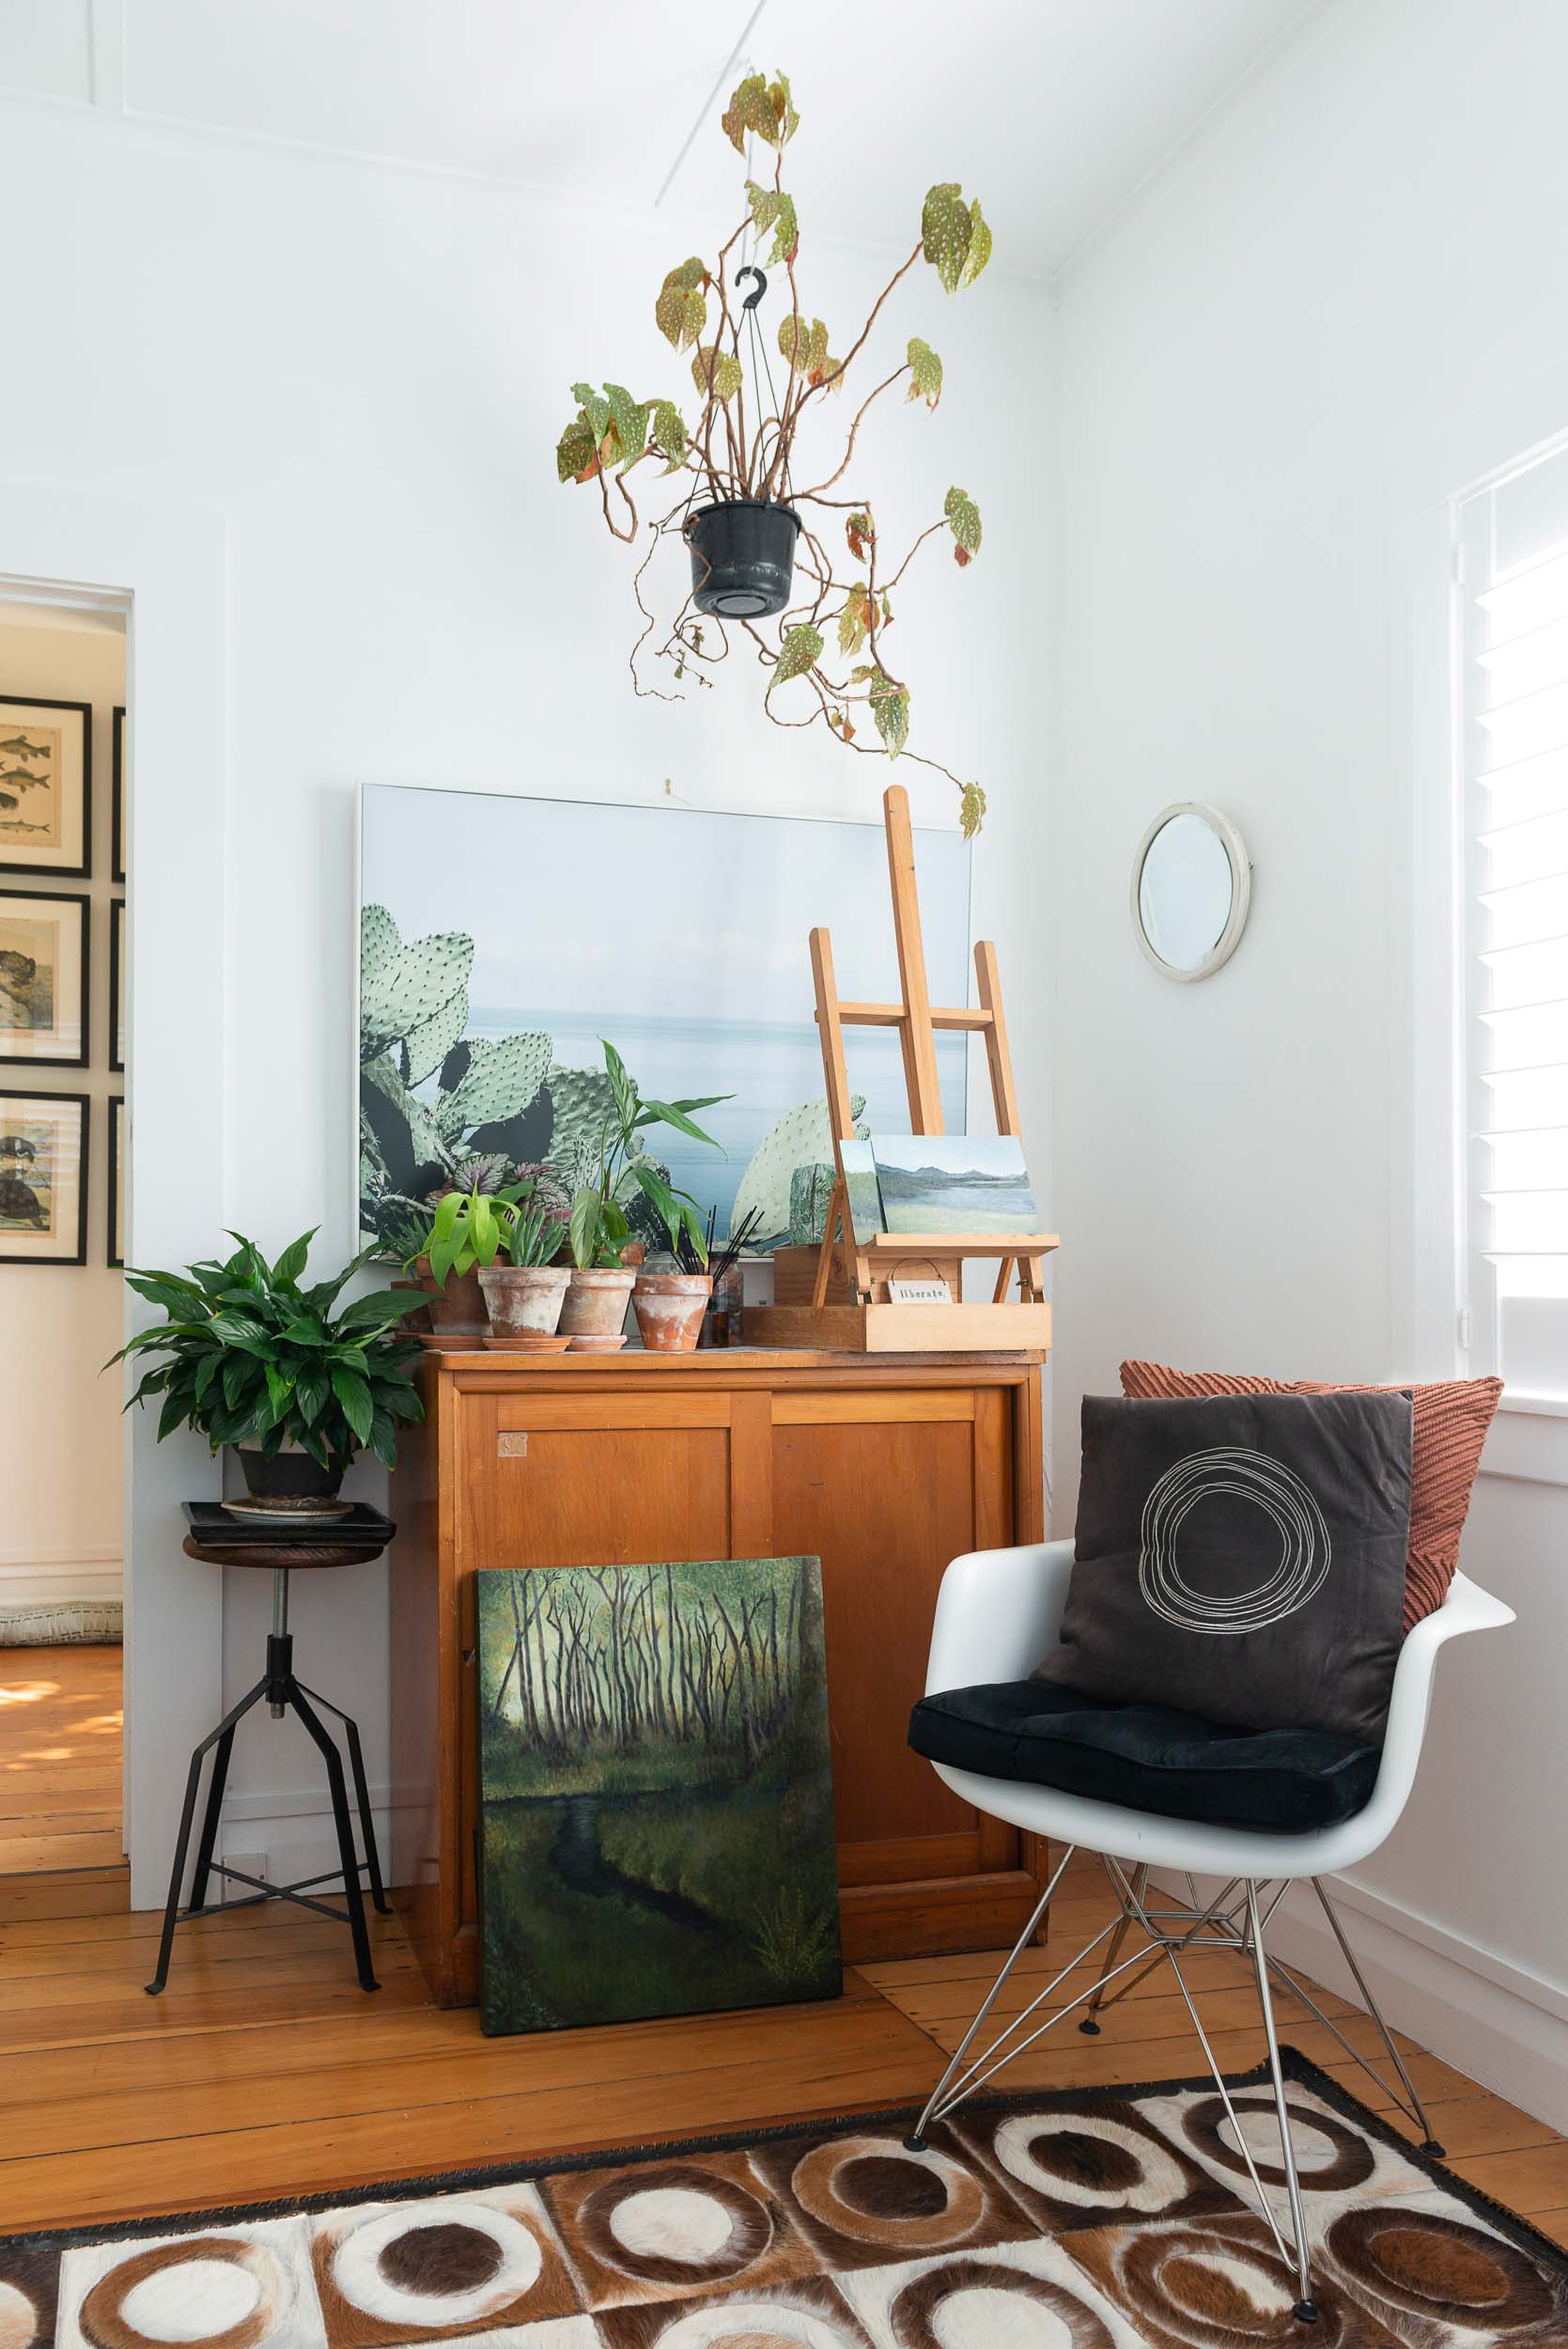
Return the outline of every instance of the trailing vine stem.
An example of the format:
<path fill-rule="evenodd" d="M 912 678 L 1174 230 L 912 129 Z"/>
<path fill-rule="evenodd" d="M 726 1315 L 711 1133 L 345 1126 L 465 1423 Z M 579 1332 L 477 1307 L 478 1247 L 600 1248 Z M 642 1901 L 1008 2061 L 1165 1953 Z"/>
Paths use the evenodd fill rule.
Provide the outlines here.
<path fill-rule="evenodd" d="M 755 137 L 774 149 L 770 180 L 745 182 L 749 211 L 708 263 L 696 255 L 669 271 L 654 305 L 657 326 L 677 355 L 687 351 L 700 407 L 690 429 L 673 399 L 635 400 L 622 384 L 574 385 L 579 410 L 561 436 L 556 461 L 561 482 L 598 482 L 604 523 L 616 539 L 634 544 L 644 527 L 629 475 L 650 463 L 682 487 L 678 501 L 655 522 L 632 577 L 642 624 L 628 659 L 638 695 L 678 702 L 688 678 L 710 688 L 708 670 L 729 656 L 729 639 L 719 618 L 695 607 L 706 577 L 690 528 L 699 492 L 712 505 L 786 502 L 800 524 L 795 553 L 804 591 L 777 616 L 777 641 L 745 620 L 767 675 L 764 707 L 775 724 L 798 731 L 823 720 L 842 744 L 862 755 L 908 756 L 955 785 L 966 835 L 979 828 L 986 794 L 938 759 L 908 749 L 912 686 L 888 662 L 885 638 L 897 620 L 891 600 L 924 541 L 949 531 L 955 565 L 965 568 L 981 549 L 981 514 L 965 490 L 950 488 L 940 514 L 922 526 L 894 568 L 883 564 L 870 500 L 834 494 L 857 460 L 862 425 L 874 405 L 901 381 L 908 399 L 936 410 L 942 391 L 942 360 L 918 336 L 855 410 L 835 466 L 808 490 L 789 487 L 798 439 L 820 394 L 840 391 L 898 287 L 924 257 L 949 295 L 975 282 L 989 258 L 992 239 L 977 200 L 966 203 L 956 183 L 936 183 L 924 197 L 920 240 L 881 288 L 843 359 L 831 356 L 827 325 L 803 310 L 797 269 L 800 233 L 794 202 L 784 184 L 784 151 L 800 125 L 786 77 L 748 74 L 733 92 L 721 125 L 739 155 Z M 731 260 L 749 229 L 755 240 L 751 264 L 783 268 L 791 304 L 776 338 L 786 370 L 781 397 L 765 366 L 748 384 L 742 329 L 756 319 L 755 292 L 737 303 Z M 694 576 L 665 631 L 644 596 L 644 580 L 665 537 L 678 535 L 691 550 Z M 805 716 L 781 715 L 774 694 L 802 678 L 814 704 Z M 674 691 L 645 681 L 639 663 L 653 639 L 653 658 L 673 664 Z M 847 562 L 831 554 L 822 532 L 827 517 L 841 517 Z M 835 627 L 840 662 L 855 662 L 841 678 L 825 667 L 827 628 Z M 861 741 L 853 713 L 869 706 L 877 742 Z M 705 643 L 705 628 L 715 630 L 719 650 Z"/>

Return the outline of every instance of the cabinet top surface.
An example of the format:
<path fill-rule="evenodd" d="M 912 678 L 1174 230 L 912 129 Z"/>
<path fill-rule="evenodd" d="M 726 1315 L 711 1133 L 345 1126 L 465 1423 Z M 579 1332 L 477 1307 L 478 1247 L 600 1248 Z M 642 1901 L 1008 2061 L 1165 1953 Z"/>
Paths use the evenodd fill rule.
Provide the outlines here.
<path fill-rule="evenodd" d="M 771 1348 L 740 1346 L 666 1355 L 631 1347 L 614 1354 L 584 1353 L 516 1354 L 486 1350 L 473 1352 L 431 1351 L 427 1359 L 442 1374 L 460 1373 L 466 1381 L 479 1375 L 501 1379 L 578 1377 L 654 1378 L 694 1375 L 722 1377 L 730 1373 L 817 1370 L 895 1372 L 921 1369 L 955 1370 L 1040 1365 L 1046 1359 L 1042 1350 L 1018 1350 L 896 1353 L 866 1353 L 849 1349 Z"/>

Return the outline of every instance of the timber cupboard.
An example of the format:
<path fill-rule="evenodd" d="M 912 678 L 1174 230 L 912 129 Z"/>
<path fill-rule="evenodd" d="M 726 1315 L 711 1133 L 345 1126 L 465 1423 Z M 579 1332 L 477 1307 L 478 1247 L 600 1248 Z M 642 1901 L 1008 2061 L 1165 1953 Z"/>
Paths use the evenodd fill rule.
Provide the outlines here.
<path fill-rule="evenodd" d="M 1043 1537 L 1039 1354 L 862 1355 L 739 1347 L 683 1355 L 431 1355 L 425 1367 L 426 1424 L 402 1434 L 393 1508 L 399 1527 L 392 1560 L 393 1887 L 424 1969 L 442 2004 L 470 2003 L 477 1995 L 475 1570 L 813 1553 L 821 1557 L 844 1948 L 846 1960 L 992 1946 L 1015 1938 L 1039 1894 L 1034 1841 L 961 1803 L 905 1745 L 908 1710 L 922 1689 L 936 1593 L 947 1562 L 963 1551 Z"/>

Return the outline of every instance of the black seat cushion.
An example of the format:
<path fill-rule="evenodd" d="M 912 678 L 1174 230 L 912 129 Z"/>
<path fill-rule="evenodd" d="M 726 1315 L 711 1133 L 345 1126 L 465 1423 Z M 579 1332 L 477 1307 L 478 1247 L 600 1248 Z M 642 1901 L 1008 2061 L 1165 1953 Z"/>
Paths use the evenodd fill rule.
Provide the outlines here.
<path fill-rule="evenodd" d="M 1336 1733 L 1291 1730 L 1246 1731 L 1159 1705 L 1118 1703 L 1065 1686 L 1033 1679 L 937 1692 L 913 1707 L 908 1742 L 921 1755 L 979 1775 L 1032 1783 L 1126 1808 L 1190 1821 L 1271 1832 L 1303 1831 L 1330 1826 L 1359 1812 L 1370 1798 L 1378 1769 L 1380 1750 Z"/>

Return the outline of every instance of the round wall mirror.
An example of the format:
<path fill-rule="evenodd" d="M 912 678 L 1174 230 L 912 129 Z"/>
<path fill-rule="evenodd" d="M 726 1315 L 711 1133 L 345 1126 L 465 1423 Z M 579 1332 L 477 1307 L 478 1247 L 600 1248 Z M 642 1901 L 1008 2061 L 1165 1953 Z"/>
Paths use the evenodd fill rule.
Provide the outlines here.
<path fill-rule="evenodd" d="M 1207 977 L 1229 958 L 1243 933 L 1250 900 L 1250 868 L 1244 842 L 1235 827 L 1218 809 L 1197 802 L 1177 802 L 1160 813 L 1143 833 L 1133 866 L 1130 907 L 1138 941 L 1147 958 L 1165 975 L 1184 983 Z"/>

